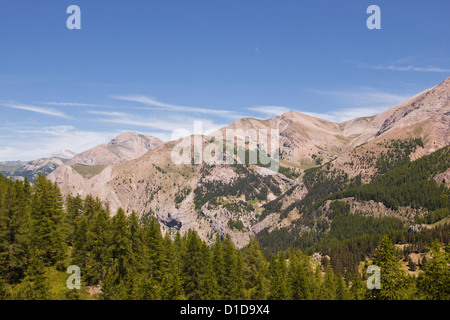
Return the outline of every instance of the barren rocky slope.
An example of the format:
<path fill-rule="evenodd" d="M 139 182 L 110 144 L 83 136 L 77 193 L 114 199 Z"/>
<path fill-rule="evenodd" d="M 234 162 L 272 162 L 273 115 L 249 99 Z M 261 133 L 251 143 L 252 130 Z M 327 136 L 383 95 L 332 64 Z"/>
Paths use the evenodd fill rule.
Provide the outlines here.
<path fill-rule="evenodd" d="M 348 174 L 351 178 L 361 174 L 363 181 L 368 182 L 379 170 L 380 158 L 388 154 L 390 158 L 394 149 L 401 156 L 407 156 L 414 160 L 450 144 L 450 77 L 443 83 L 416 96 L 376 116 L 356 119 L 338 124 L 294 112 L 290 112 L 268 120 L 242 119 L 220 130 L 225 136 L 226 129 L 280 129 L 280 172 L 269 176 L 266 169 L 253 165 L 230 165 L 210 166 L 206 164 L 174 164 L 171 158 L 171 151 L 179 141 L 163 143 L 131 133 L 124 134 L 107 144 L 99 146 L 77 156 L 51 174 L 49 178 L 57 182 L 65 193 L 92 194 L 109 203 L 112 213 L 122 206 L 129 214 L 133 209 L 140 215 L 155 215 L 165 226 L 165 231 L 174 232 L 178 230 L 183 232 L 191 228 L 196 229 L 204 240 L 212 239 L 215 232 L 231 235 L 235 243 L 240 247 L 244 246 L 252 236 L 265 229 L 272 230 L 281 226 L 287 226 L 298 217 L 294 204 L 305 197 L 309 191 L 303 182 L 303 172 L 305 168 L 326 164 L 328 171 L 337 170 L 338 174 Z M 359 204 L 349 199 L 355 212 L 360 208 L 368 214 L 378 215 L 380 210 L 377 204 Z M 203 145 L 209 144 L 207 137 L 203 137 Z"/>

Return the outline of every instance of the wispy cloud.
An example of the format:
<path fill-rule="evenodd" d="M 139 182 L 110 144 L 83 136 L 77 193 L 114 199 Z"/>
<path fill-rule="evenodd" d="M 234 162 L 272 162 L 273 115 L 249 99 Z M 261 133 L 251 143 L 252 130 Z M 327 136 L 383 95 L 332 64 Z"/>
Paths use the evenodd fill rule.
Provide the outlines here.
<path fill-rule="evenodd" d="M 403 95 L 395 94 L 373 88 L 367 87 L 362 87 L 355 90 L 318 90 L 314 89 L 309 91 L 316 94 L 331 96 L 336 99 L 340 99 L 345 103 L 353 105 L 355 104 L 364 106 L 371 105 L 377 105 L 384 104 L 388 107 L 391 107 L 399 103 L 408 99 L 411 95 Z"/>
<path fill-rule="evenodd" d="M 161 102 L 155 99 L 146 96 L 138 95 L 131 95 L 129 96 L 111 96 L 112 98 L 127 101 L 133 102 L 137 102 L 148 106 L 154 108 L 161 110 L 181 112 L 199 113 L 212 115 L 219 116 L 232 119 L 237 119 L 241 117 L 240 113 L 230 110 L 224 110 L 209 108 L 201 108 L 195 107 L 183 106 Z"/>
<path fill-rule="evenodd" d="M 3 135 L 10 137 L 3 140 L 0 146 L 0 161 L 11 160 L 32 160 L 49 156 L 57 150 L 68 149 L 77 153 L 87 150 L 95 146 L 109 141 L 120 133 L 120 131 L 101 131 L 81 130 L 73 126 L 65 126 L 55 125 L 57 126 L 35 127 L 31 127 L 15 130 L 13 129 L 7 132 L 0 131 Z"/>
<path fill-rule="evenodd" d="M 356 89 L 346 90 L 328 90 L 308 89 L 307 91 L 315 94 L 328 96 L 334 100 L 335 105 L 342 107 L 337 107 L 325 112 L 321 112 L 301 111 L 298 107 L 293 110 L 322 119 L 338 123 L 344 122 L 352 119 L 376 115 L 406 100 L 412 96 L 410 95 L 398 94 L 369 87 L 361 87 Z"/>
<path fill-rule="evenodd" d="M 403 71 L 407 71 L 428 72 L 435 72 L 446 73 L 450 73 L 450 69 L 446 69 L 437 67 L 430 66 L 426 67 L 419 67 L 411 65 L 407 66 L 384 65 L 383 65 L 379 66 L 373 66 L 372 69 L 377 70 L 386 70 Z"/>
<path fill-rule="evenodd" d="M 56 117 L 64 118 L 68 118 L 70 117 L 58 110 L 48 108 L 44 108 L 30 105 L 11 103 L 2 103 L 1 106 L 14 109 L 22 110 L 44 114 Z"/>
<path fill-rule="evenodd" d="M 291 109 L 287 107 L 281 106 L 257 106 L 259 107 L 255 107 L 247 108 L 247 110 L 254 111 L 263 114 L 267 116 L 279 116 L 285 113 L 290 111 Z"/>
<path fill-rule="evenodd" d="M 42 104 L 49 105 L 67 107 L 107 107 L 102 105 L 96 104 L 83 103 L 71 102 L 42 102 Z"/>
<path fill-rule="evenodd" d="M 339 109 L 323 113 L 310 112 L 306 111 L 304 112 L 300 112 L 314 117 L 326 120 L 337 123 L 341 123 L 350 120 L 358 118 L 372 116 L 381 113 L 387 109 L 383 106 L 379 107 L 375 107 L 353 108 Z"/>
<path fill-rule="evenodd" d="M 164 119 L 152 117 L 147 117 L 123 112 L 91 110 L 87 112 L 94 115 L 104 116 L 97 120 L 101 122 L 119 124 L 129 126 L 137 130 L 144 128 L 163 131 L 161 135 L 155 134 L 159 137 L 166 140 L 168 136 L 168 134 L 178 129 L 184 129 L 194 133 L 194 121 L 201 121 L 203 126 L 202 131 L 213 131 L 225 126 L 229 123 L 216 123 L 210 119 L 205 119 L 174 115 L 167 115 Z"/>
<path fill-rule="evenodd" d="M 406 72 L 408 71 L 423 72 L 447 73 L 450 73 L 450 69 L 446 68 L 438 67 L 430 65 L 426 66 L 420 66 L 420 64 L 414 64 L 396 63 L 398 62 L 376 65 L 374 65 L 357 62 L 351 61 L 347 61 L 350 63 L 356 64 L 358 67 L 363 68 L 375 70 L 386 70 Z M 400 62 L 403 60 L 397 60 Z M 411 60 L 407 59 L 405 60 Z"/>

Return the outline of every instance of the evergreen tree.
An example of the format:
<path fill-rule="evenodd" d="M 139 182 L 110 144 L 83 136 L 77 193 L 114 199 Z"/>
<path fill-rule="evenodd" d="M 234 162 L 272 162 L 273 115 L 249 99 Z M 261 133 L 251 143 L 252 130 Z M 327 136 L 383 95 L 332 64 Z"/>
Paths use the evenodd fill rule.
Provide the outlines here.
<path fill-rule="evenodd" d="M 183 261 L 182 269 L 184 288 L 185 293 L 187 298 L 191 300 L 196 300 L 217 299 L 217 282 L 214 275 L 211 256 L 208 247 L 204 244 L 195 231 L 189 230 L 186 236 L 186 243 L 184 252 L 182 253 Z"/>
<path fill-rule="evenodd" d="M 201 247 L 203 255 L 204 268 L 202 276 L 202 281 L 201 290 L 202 300 L 215 300 L 219 298 L 217 281 L 213 270 L 212 255 L 210 249 L 206 244 L 207 243 L 202 242 L 202 246 Z"/>
<path fill-rule="evenodd" d="M 88 231 L 89 227 L 89 223 L 88 219 L 85 215 L 81 215 L 75 218 L 74 227 L 73 237 L 72 264 L 79 266 L 83 270 L 87 271 L 89 266 L 88 257 L 90 256 L 88 242 L 87 238 L 89 234 Z M 85 275 L 87 278 L 89 284 L 92 284 L 92 281 L 88 278 L 90 278 L 90 274 L 88 271 Z M 103 248 L 104 251 L 107 248 Z"/>
<path fill-rule="evenodd" d="M 78 217 L 82 215 L 83 213 L 84 202 L 80 195 L 74 197 L 69 193 L 65 198 L 66 215 L 68 223 L 67 224 L 67 240 L 70 245 L 73 245 L 75 234 L 75 230 L 76 224 L 78 220 Z"/>
<path fill-rule="evenodd" d="M 213 245 L 212 257 L 213 263 L 213 270 L 217 281 L 218 287 L 218 293 L 219 297 L 225 297 L 227 293 L 226 292 L 226 283 L 225 268 L 224 251 L 222 241 L 219 234 L 217 234 L 215 242 Z"/>
<path fill-rule="evenodd" d="M 0 277 L 0 300 L 7 300 L 8 298 L 8 288 L 5 279 L 2 277 Z"/>
<path fill-rule="evenodd" d="M 311 281 L 313 274 L 311 267 L 309 265 L 308 257 L 304 256 L 300 250 L 291 254 L 289 259 L 288 278 L 289 285 L 290 291 L 290 298 L 296 300 L 304 300 L 311 299 L 312 296 Z"/>
<path fill-rule="evenodd" d="M 287 269 L 285 256 L 284 252 L 281 252 L 277 255 L 272 255 L 269 262 L 270 287 L 270 294 L 269 299 L 274 300 L 284 300 L 289 299 L 288 294 L 287 277 L 286 272 L 287 274 Z"/>
<path fill-rule="evenodd" d="M 391 300 L 397 300 L 405 298 L 406 294 L 405 290 L 406 288 L 406 274 L 401 268 L 400 262 L 398 256 L 397 257 L 395 247 L 387 236 L 384 236 L 381 241 L 372 263 L 380 268 L 381 276 L 381 289 L 374 289 L 369 292 L 372 299 Z"/>
<path fill-rule="evenodd" d="M 136 273 L 128 277 L 127 283 L 127 287 L 131 288 L 129 299 L 140 300 L 157 300 L 161 299 L 161 298 L 164 293 L 159 284 L 155 280 L 144 273 Z"/>
<path fill-rule="evenodd" d="M 450 270 L 449 266 L 450 262 L 450 254 L 448 250 L 444 250 L 443 246 L 437 241 L 435 241 L 431 248 L 432 253 L 434 257 L 423 266 L 423 272 L 419 275 L 417 287 L 418 287 L 419 291 L 426 299 L 433 300 L 450 300 Z"/>
<path fill-rule="evenodd" d="M 130 231 L 128 227 L 127 219 L 124 212 L 122 208 L 119 208 L 116 215 L 112 218 L 111 229 L 111 233 L 113 241 L 111 248 L 112 258 L 116 264 L 116 270 L 118 273 L 119 279 L 124 279 L 131 272 L 133 267 L 132 262 L 134 257 L 133 257 L 131 248 Z"/>
<path fill-rule="evenodd" d="M 44 253 L 40 253 L 34 252 L 31 259 L 27 270 L 26 275 L 20 286 L 18 293 L 18 299 L 29 300 L 46 300 L 50 298 L 49 293 L 49 283 L 47 278 L 45 274 L 45 265 L 40 257 L 44 256 Z"/>
<path fill-rule="evenodd" d="M 179 263 L 174 243 L 172 241 L 169 234 L 167 232 L 164 238 L 165 257 L 163 265 L 164 275 L 162 280 L 161 297 L 164 300 L 183 300 L 186 298 L 183 289 L 183 287 L 180 275 L 180 271 Z"/>
<path fill-rule="evenodd" d="M 268 269 L 267 262 L 259 248 L 259 244 L 253 237 L 250 242 L 245 251 L 244 259 L 245 263 L 244 278 L 245 276 L 245 286 L 248 293 L 248 298 L 258 300 L 262 300 L 266 299 L 269 293 L 269 282 L 267 278 L 268 273 Z"/>
<path fill-rule="evenodd" d="M 152 278 L 159 283 L 162 281 L 163 273 L 164 250 L 163 245 L 163 240 L 158 221 L 153 217 L 149 220 L 144 220 L 143 240 L 144 246 L 144 260 L 146 265 L 145 270 L 148 274 Z"/>
<path fill-rule="evenodd" d="M 349 299 L 354 300 L 363 300 L 365 296 L 367 289 L 366 283 L 363 281 L 359 275 L 354 274 L 351 278 L 350 283 L 349 295 Z"/>
<path fill-rule="evenodd" d="M 14 183 L 7 179 L 3 188 L 4 192 L 0 191 L 0 276 L 3 276 L 6 282 L 11 284 L 18 283 L 23 277 L 25 273 L 29 258 L 30 240 L 30 211 L 29 200 L 30 196 L 29 185 L 27 181 Z"/>
<path fill-rule="evenodd" d="M 134 296 L 131 292 L 130 288 L 133 288 L 133 277 L 121 274 L 121 268 L 120 264 L 119 259 L 115 259 L 113 264 L 110 268 L 106 270 L 105 274 L 105 278 L 101 284 L 101 293 L 100 298 L 103 300 L 125 300 L 134 298 L 139 299 L 142 297 L 135 293 L 134 292 Z"/>
<path fill-rule="evenodd" d="M 350 297 L 350 292 L 348 287 L 343 276 L 339 274 L 336 274 L 335 277 L 336 297 L 337 300 L 349 300 L 351 296 Z"/>
<path fill-rule="evenodd" d="M 243 299 L 245 294 L 244 291 L 242 260 L 241 254 L 236 249 L 229 235 L 228 234 L 225 238 L 223 245 L 224 257 L 224 292 L 222 298 L 225 299 Z"/>
<path fill-rule="evenodd" d="M 31 207 L 32 229 L 32 246 L 36 249 L 35 252 L 39 252 L 44 262 L 49 265 L 64 257 L 66 247 L 65 244 L 62 224 L 64 211 L 63 210 L 63 201 L 62 196 L 56 184 L 54 185 L 41 174 L 35 181 L 33 188 L 34 193 L 32 199 Z"/>
<path fill-rule="evenodd" d="M 327 269 L 326 269 L 324 281 L 322 283 L 320 292 L 319 296 L 321 300 L 336 300 L 337 298 L 336 285 L 336 279 L 337 275 L 334 274 L 333 268 L 330 264 Z"/>
<path fill-rule="evenodd" d="M 90 220 L 87 226 L 86 242 L 82 244 L 84 249 L 86 262 L 84 268 L 84 278 L 89 285 L 97 285 L 104 277 L 105 271 L 111 264 L 112 254 L 111 250 L 112 246 L 110 245 L 112 240 L 111 227 L 109 219 L 106 212 L 102 209 L 98 212 L 96 212 Z"/>

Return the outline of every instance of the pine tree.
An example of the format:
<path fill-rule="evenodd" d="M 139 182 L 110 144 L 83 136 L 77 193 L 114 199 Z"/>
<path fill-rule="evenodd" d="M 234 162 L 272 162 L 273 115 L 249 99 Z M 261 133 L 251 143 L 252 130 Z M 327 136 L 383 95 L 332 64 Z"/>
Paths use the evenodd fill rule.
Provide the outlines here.
<path fill-rule="evenodd" d="M 88 230 L 89 228 L 89 223 L 88 219 L 85 215 L 81 215 L 75 218 L 74 227 L 73 237 L 72 264 L 79 266 L 83 270 L 85 271 L 85 276 L 87 280 L 88 284 L 93 284 L 90 278 L 90 274 L 88 270 L 89 263 L 87 258 L 90 256 L 89 251 L 90 250 L 89 245 L 87 238 L 89 234 Z"/>
<path fill-rule="evenodd" d="M 131 272 L 133 267 L 131 262 L 133 261 L 133 257 L 131 249 L 130 231 L 128 227 L 127 219 L 124 212 L 122 208 L 119 208 L 116 215 L 113 217 L 111 225 L 111 233 L 113 241 L 111 248 L 112 258 L 117 265 L 116 270 L 120 279 L 125 279 L 127 275 Z"/>
<path fill-rule="evenodd" d="M 323 280 L 319 296 L 321 300 L 335 300 L 337 299 L 336 284 L 336 279 L 337 275 L 334 274 L 333 267 L 329 264 L 327 269 L 326 269 L 324 281 Z"/>
<path fill-rule="evenodd" d="M 5 277 L 5 281 L 10 284 L 17 283 L 22 279 L 25 273 L 29 258 L 30 242 L 30 208 L 29 204 L 30 192 L 28 181 L 14 183 L 9 180 L 5 180 L 4 192 L 0 192 L 0 276 Z"/>
<path fill-rule="evenodd" d="M 366 292 L 367 290 L 366 284 L 361 278 L 359 275 L 354 274 L 351 278 L 350 283 L 351 285 L 349 291 L 351 301 L 352 300 L 363 300 Z"/>
<path fill-rule="evenodd" d="M 135 293 L 131 295 L 130 288 L 133 288 L 133 278 L 129 276 L 125 276 L 121 274 L 121 269 L 119 260 L 115 259 L 113 264 L 110 268 L 106 270 L 104 279 L 101 285 L 101 293 L 100 298 L 103 300 L 126 300 L 132 298 L 140 299 L 142 297 Z"/>
<path fill-rule="evenodd" d="M 262 300 L 267 299 L 269 291 L 269 282 L 267 278 L 268 270 L 267 262 L 259 248 L 259 243 L 253 238 L 252 238 L 244 253 L 245 268 L 244 272 L 245 282 L 245 286 L 247 290 L 248 294 L 248 298 L 258 300 Z"/>
<path fill-rule="evenodd" d="M 78 217 L 83 214 L 84 203 L 80 195 L 75 196 L 74 198 L 71 194 L 67 194 L 65 199 L 66 215 L 68 223 L 67 224 L 67 240 L 70 245 L 74 245 L 73 244 L 75 233 L 75 228 Z"/>
<path fill-rule="evenodd" d="M 348 287 L 343 276 L 339 274 L 336 274 L 335 277 L 336 295 L 336 299 L 339 300 L 349 300 L 350 298 L 350 292 Z"/>
<path fill-rule="evenodd" d="M 63 229 L 62 224 L 64 211 L 63 210 L 63 201 L 62 196 L 56 184 L 54 185 L 41 174 L 35 181 L 33 188 L 34 193 L 32 199 L 31 207 L 32 229 L 32 245 L 36 250 L 42 254 L 42 258 L 47 265 L 52 264 L 64 257 L 66 246 L 65 246 Z"/>
<path fill-rule="evenodd" d="M 111 247 L 112 238 L 110 220 L 106 213 L 103 209 L 94 214 L 86 227 L 87 231 L 85 239 L 86 242 L 82 244 L 84 255 L 83 259 L 85 262 L 84 269 L 84 280 L 90 285 L 97 285 L 104 277 L 105 271 L 111 264 L 112 256 Z M 85 220 L 89 218 L 86 217 Z"/>
<path fill-rule="evenodd" d="M 151 217 L 150 221 L 146 220 L 144 222 L 143 238 L 144 252 L 145 269 L 149 276 L 159 283 L 162 281 L 163 273 L 163 265 L 164 255 L 163 240 L 158 222 L 155 217 Z"/>
<path fill-rule="evenodd" d="M 244 292 L 244 288 L 242 262 L 242 258 L 240 252 L 238 252 L 233 243 L 230 236 L 228 234 L 225 238 L 223 245 L 224 257 L 224 292 L 222 298 L 225 299 L 243 299 L 245 294 Z"/>
<path fill-rule="evenodd" d="M 195 231 L 189 230 L 186 236 L 186 244 L 183 248 L 182 257 L 182 270 L 184 287 L 184 291 L 188 299 L 193 300 L 197 300 L 216 299 L 218 295 L 217 292 L 217 282 L 214 276 L 211 257 L 209 249 L 202 241 Z"/>
<path fill-rule="evenodd" d="M 4 278 L 2 277 L 0 277 L 0 300 L 7 300 L 9 295 L 8 288 L 7 284 Z"/>
<path fill-rule="evenodd" d="M 311 283 L 310 283 L 313 273 L 309 265 L 308 257 L 303 256 L 300 250 L 291 254 L 289 259 L 288 278 L 291 299 L 298 300 L 304 300 L 311 299 L 312 294 Z"/>
<path fill-rule="evenodd" d="M 202 247 L 201 245 L 203 256 L 203 262 L 204 262 L 202 278 L 201 283 L 201 292 L 202 300 L 216 300 L 219 298 L 217 280 L 214 273 L 213 269 L 212 256 L 210 249 L 206 243 L 202 242 Z"/>
<path fill-rule="evenodd" d="M 45 274 L 45 266 L 41 258 L 45 253 L 34 252 L 31 259 L 27 270 L 26 275 L 20 286 L 18 293 L 18 299 L 29 300 L 46 300 L 50 298 L 49 293 L 49 283 L 47 278 Z"/>
<path fill-rule="evenodd" d="M 212 257 L 213 265 L 213 271 L 214 271 L 218 286 L 218 293 L 221 298 L 226 296 L 226 283 L 225 270 L 224 251 L 222 241 L 219 234 L 217 234 L 215 242 L 213 245 Z"/>
<path fill-rule="evenodd" d="M 269 262 L 270 289 L 269 299 L 274 300 L 284 300 L 289 299 L 288 293 L 287 278 L 287 269 L 285 256 L 284 252 L 280 252 L 278 255 L 272 255 Z"/>
<path fill-rule="evenodd" d="M 381 289 L 370 290 L 370 295 L 372 299 L 389 300 L 397 300 L 405 298 L 406 292 L 405 293 L 406 285 L 406 274 L 401 268 L 399 258 L 397 257 L 395 247 L 387 236 L 384 236 L 381 240 L 372 263 L 380 268 L 381 276 Z"/>
<path fill-rule="evenodd" d="M 169 234 L 167 232 L 164 238 L 164 244 L 165 254 L 163 266 L 163 273 L 164 275 L 162 280 L 161 297 L 164 300 L 182 300 L 186 299 L 183 289 L 182 280 L 181 282 L 179 263 L 174 243 L 172 241 Z"/>
<path fill-rule="evenodd" d="M 431 250 L 434 257 L 423 266 L 423 272 L 418 276 L 417 286 L 420 292 L 426 299 L 433 300 L 450 300 L 450 270 L 449 266 L 450 262 L 450 255 L 449 251 L 444 249 L 442 245 L 436 240 L 432 245 Z"/>

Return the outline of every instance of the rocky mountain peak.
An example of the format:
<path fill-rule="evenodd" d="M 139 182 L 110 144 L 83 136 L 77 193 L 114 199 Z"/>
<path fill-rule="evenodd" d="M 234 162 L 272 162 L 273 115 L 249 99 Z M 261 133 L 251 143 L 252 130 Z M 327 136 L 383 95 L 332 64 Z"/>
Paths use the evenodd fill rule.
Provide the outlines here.
<path fill-rule="evenodd" d="M 69 150 L 65 150 L 59 150 L 51 154 L 51 157 L 61 158 L 62 159 L 66 159 L 68 160 L 76 156 L 76 153 Z"/>

